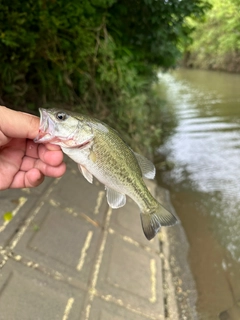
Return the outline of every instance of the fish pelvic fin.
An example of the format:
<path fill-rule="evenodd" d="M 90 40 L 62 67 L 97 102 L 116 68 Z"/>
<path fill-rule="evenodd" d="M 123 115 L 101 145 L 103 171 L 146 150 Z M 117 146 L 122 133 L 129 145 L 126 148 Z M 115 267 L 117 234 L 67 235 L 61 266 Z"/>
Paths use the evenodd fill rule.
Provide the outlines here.
<path fill-rule="evenodd" d="M 108 187 L 106 187 L 107 193 L 107 201 L 110 207 L 114 209 L 119 208 L 125 205 L 126 201 L 126 195 L 124 194 L 122 194 Z"/>
<path fill-rule="evenodd" d="M 147 212 L 141 212 L 141 219 L 143 231 L 147 239 L 150 240 L 155 237 L 155 236 L 159 231 L 162 225 L 163 226 L 172 226 L 178 223 L 178 219 L 171 213 L 158 203 L 157 202 L 157 206 L 155 209 L 151 210 L 147 210 Z"/>

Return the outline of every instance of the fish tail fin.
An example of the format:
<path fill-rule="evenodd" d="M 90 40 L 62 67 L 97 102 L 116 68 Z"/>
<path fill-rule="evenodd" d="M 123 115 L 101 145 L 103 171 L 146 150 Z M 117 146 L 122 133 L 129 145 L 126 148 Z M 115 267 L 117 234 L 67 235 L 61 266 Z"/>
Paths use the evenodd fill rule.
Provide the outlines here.
<path fill-rule="evenodd" d="M 153 209 L 146 212 L 141 212 L 141 219 L 143 231 L 147 239 L 150 240 L 157 234 L 161 227 L 162 226 L 172 226 L 178 223 L 178 219 L 161 205 L 157 202 L 157 206 Z"/>

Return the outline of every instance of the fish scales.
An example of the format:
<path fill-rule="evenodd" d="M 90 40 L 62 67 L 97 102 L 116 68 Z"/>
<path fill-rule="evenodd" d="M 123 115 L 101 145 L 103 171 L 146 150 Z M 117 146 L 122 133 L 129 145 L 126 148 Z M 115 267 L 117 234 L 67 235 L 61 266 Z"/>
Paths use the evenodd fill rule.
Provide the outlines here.
<path fill-rule="evenodd" d="M 94 137 L 93 139 L 94 143 L 91 148 L 92 152 L 96 154 L 96 163 L 89 161 L 88 152 L 85 156 L 85 160 L 81 162 L 90 169 L 88 170 L 93 172 L 93 175 L 98 176 L 99 181 L 106 185 L 111 185 L 111 187 L 116 189 L 119 193 L 127 193 L 134 200 L 138 202 L 142 210 L 144 207 L 149 208 L 152 201 L 152 196 L 142 179 L 142 174 L 138 163 L 132 151 L 123 141 L 112 128 L 106 126 L 105 130 L 100 126 L 92 124 Z M 65 153 L 69 153 L 69 150 L 64 149 Z M 76 162 L 79 160 L 77 155 Z M 106 136 L 106 127 L 108 131 Z M 112 149 L 112 153 L 108 151 Z"/>
<path fill-rule="evenodd" d="M 96 153 L 96 161 L 98 165 L 97 168 L 99 170 L 103 169 L 102 173 L 104 177 L 108 176 L 113 184 L 114 183 L 117 187 L 124 189 L 133 186 L 133 181 L 141 176 L 141 170 L 137 161 L 132 152 L 115 133 L 113 135 L 110 128 L 107 138 L 103 139 L 101 130 L 98 130 L 98 133 L 94 139 L 94 142 L 96 142 L 93 147 L 93 152 Z M 108 152 L 109 148 L 115 152 Z M 142 186 L 141 182 L 138 187 Z M 135 183 L 134 185 L 136 188 L 137 186 Z"/>

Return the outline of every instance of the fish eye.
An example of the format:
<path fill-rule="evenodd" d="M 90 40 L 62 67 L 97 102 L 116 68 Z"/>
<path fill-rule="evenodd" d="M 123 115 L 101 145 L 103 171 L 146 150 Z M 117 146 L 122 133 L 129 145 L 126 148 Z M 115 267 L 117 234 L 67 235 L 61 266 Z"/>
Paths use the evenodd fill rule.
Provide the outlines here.
<path fill-rule="evenodd" d="M 68 117 L 68 115 L 64 112 L 57 112 L 55 116 L 56 116 L 57 120 L 63 121 L 67 119 Z"/>

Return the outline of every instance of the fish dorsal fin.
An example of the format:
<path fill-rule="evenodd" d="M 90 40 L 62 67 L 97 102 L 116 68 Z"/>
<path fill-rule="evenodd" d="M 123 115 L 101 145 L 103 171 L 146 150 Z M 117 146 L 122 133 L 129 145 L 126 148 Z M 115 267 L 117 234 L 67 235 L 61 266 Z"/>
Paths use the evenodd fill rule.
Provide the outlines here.
<path fill-rule="evenodd" d="M 150 179 L 154 179 L 156 171 L 155 167 L 152 162 L 143 156 L 139 154 L 134 152 L 134 154 L 137 160 L 142 172 L 142 174 L 145 178 Z"/>
<path fill-rule="evenodd" d="M 78 164 L 78 167 L 80 171 L 89 183 L 92 183 L 93 181 L 93 176 L 85 167 L 80 164 Z"/>
<path fill-rule="evenodd" d="M 122 194 L 108 187 L 106 187 L 107 195 L 107 201 L 110 207 L 114 209 L 119 208 L 125 205 L 126 201 L 126 195 L 124 194 Z"/>

